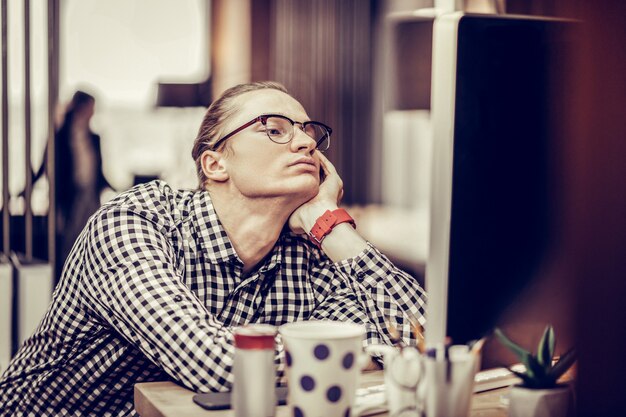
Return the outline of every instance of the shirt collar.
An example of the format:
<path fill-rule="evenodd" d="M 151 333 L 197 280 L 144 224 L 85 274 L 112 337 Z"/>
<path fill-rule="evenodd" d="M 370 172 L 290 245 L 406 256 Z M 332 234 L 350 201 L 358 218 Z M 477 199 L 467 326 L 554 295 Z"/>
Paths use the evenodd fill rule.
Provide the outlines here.
<path fill-rule="evenodd" d="M 197 243 L 199 248 L 204 254 L 207 259 L 215 263 L 226 262 L 241 262 L 233 247 L 231 242 L 218 217 L 211 200 L 209 193 L 206 191 L 198 191 L 192 196 L 190 204 L 191 228 L 193 229 L 192 233 Z"/>
<path fill-rule="evenodd" d="M 265 260 L 258 269 L 261 273 L 271 270 L 282 263 L 282 255 L 284 243 L 284 230 L 280 236 L 274 247 L 268 256 L 266 256 Z"/>

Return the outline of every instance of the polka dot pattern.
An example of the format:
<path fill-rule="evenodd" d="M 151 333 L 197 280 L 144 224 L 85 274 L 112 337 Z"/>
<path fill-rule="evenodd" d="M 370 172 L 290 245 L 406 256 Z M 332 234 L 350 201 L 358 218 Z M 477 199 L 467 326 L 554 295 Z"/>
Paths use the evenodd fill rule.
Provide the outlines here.
<path fill-rule="evenodd" d="M 347 337 L 342 333 L 326 334 L 324 329 L 319 331 L 319 337 L 312 337 L 310 333 L 302 333 L 291 335 L 286 332 L 282 335 L 285 348 L 285 359 L 287 378 L 289 382 L 289 395 L 290 417 L 314 417 L 327 416 L 348 417 L 352 415 L 351 408 L 355 400 L 359 368 L 359 356 L 362 351 L 362 336 Z M 307 326 L 302 324 L 303 329 Z"/>
<path fill-rule="evenodd" d="M 301 385 L 304 390 L 307 391 L 311 391 L 315 389 L 315 381 L 311 376 L 307 375 L 304 375 L 300 380 Z"/>
<path fill-rule="evenodd" d="M 327 359 L 330 354 L 330 349 L 324 344 L 320 344 L 314 347 L 314 355 L 317 359 L 322 360 L 323 360 Z"/>
<path fill-rule="evenodd" d="M 329 401 L 334 403 L 340 400 L 342 395 L 342 391 L 340 386 L 336 385 L 330 387 L 327 391 L 326 396 Z"/>
<path fill-rule="evenodd" d="M 348 352 L 343 358 L 342 363 L 343 368 L 347 370 L 351 369 L 354 363 L 354 355 L 352 352 Z"/>

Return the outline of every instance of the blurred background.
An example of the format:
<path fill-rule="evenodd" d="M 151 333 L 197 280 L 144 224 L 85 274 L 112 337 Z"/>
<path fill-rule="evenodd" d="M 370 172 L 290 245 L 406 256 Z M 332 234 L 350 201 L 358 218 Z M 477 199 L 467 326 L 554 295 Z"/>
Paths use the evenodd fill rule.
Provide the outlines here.
<path fill-rule="evenodd" d="M 95 110 L 89 127 L 100 136 L 102 171 L 110 186 L 101 191 L 101 202 L 121 191 L 150 179 L 161 178 L 177 189 L 197 187 L 190 149 L 206 106 L 227 88 L 241 82 L 272 79 L 284 83 L 314 119 L 321 120 L 333 127 L 333 145 L 328 153 L 345 181 L 344 205 L 359 206 L 377 205 L 355 213 L 364 218 L 362 230 L 393 258 L 416 274 L 422 273 L 428 239 L 427 214 L 430 176 L 430 80 L 432 25 L 421 28 L 410 24 L 415 10 L 434 7 L 429 0 L 178 0 L 113 0 L 104 2 L 96 0 L 6 0 L 7 25 L 8 159 L 9 212 L 16 217 L 24 213 L 26 180 L 25 137 L 28 124 L 31 168 L 36 172 L 42 165 L 49 132 L 49 115 L 53 116 L 55 129 L 60 127 L 72 96 L 79 89 L 95 97 Z M 509 13 L 556 15 L 554 2 L 526 2 L 510 0 L 506 6 Z M 30 206 L 35 216 L 46 215 L 49 203 L 47 175 L 35 182 Z M 497 2 L 478 0 L 464 3 L 465 10 L 493 13 Z M 410 236 L 401 246 L 390 230 Z M 45 258 L 44 238 L 33 250 Z M 368 217 L 376 216 L 383 225 L 369 227 Z M 25 21 L 29 22 L 28 55 L 26 51 Z M 23 247 L 21 236 L 15 236 L 14 250 Z M 26 107 L 26 78 L 29 77 L 29 101 Z M 25 67 L 26 56 L 30 60 L 28 72 Z"/>
<path fill-rule="evenodd" d="M 12 222 L 10 241 L 3 240 L 4 253 L 27 251 L 27 236 L 35 236 L 31 255 L 46 260 L 54 257 L 47 219 L 50 191 L 46 175 L 33 184 L 31 204 L 27 204 L 28 176 L 42 165 L 48 138 L 63 123 L 66 107 L 78 89 L 96 98 L 90 128 L 100 136 L 101 170 L 108 184 L 98 196 L 102 202 L 138 183 L 160 178 L 176 188 L 195 188 L 197 184 L 190 150 L 206 106 L 228 87 L 243 82 L 272 79 L 283 83 L 313 117 L 333 127 L 333 144 L 328 152 L 345 183 L 344 205 L 350 206 L 363 234 L 399 265 L 422 280 L 428 245 L 431 150 L 430 92 L 432 28 L 406 24 L 427 15 L 434 2 L 423 0 L 2 0 L 2 12 L 7 17 L 2 36 L 8 59 L 3 64 L 3 136 L 8 137 L 8 148 L 2 153 L 3 227 Z M 567 148 L 561 257 L 545 272 L 548 277 L 532 285 L 503 318 L 503 323 L 528 341 L 534 341 L 546 321 L 554 323 L 566 349 L 582 331 L 598 340 L 614 330 L 611 326 L 625 317 L 616 300 L 625 295 L 623 258 L 625 205 L 624 200 L 624 56 L 624 1 L 513 0 L 499 1 L 457 1 L 468 12 L 491 13 L 504 9 L 506 13 L 585 19 L 585 38 L 570 74 L 577 93 L 566 112 L 571 142 Z M 583 355 L 597 355 L 597 348 L 582 341 Z M 608 351 L 616 353 L 624 345 L 623 332 Z M 28 226 L 22 215 L 32 208 L 33 224 Z M 594 375 L 590 367 L 580 371 Z"/>

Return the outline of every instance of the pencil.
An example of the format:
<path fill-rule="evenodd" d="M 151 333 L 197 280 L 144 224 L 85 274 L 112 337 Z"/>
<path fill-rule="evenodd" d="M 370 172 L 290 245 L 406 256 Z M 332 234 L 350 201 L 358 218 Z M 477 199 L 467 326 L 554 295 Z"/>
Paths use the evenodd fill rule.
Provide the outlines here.
<path fill-rule="evenodd" d="M 417 321 L 413 322 L 412 321 L 412 325 L 413 331 L 417 341 L 417 348 L 420 353 L 423 354 L 426 352 L 425 344 L 424 329 L 422 325 Z"/>

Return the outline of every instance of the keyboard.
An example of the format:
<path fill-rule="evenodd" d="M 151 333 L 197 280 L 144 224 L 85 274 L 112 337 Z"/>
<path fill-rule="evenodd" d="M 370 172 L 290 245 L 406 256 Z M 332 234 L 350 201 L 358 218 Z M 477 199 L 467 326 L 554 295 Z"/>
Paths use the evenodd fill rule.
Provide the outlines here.
<path fill-rule="evenodd" d="M 364 417 L 383 413 L 388 411 L 388 408 L 386 398 L 385 385 L 383 384 L 357 389 L 355 403 L 353 410 L 355 416 Z"/>
<path fill-rule="evenodd" d="M 494 368 L 481 371 L 476 374 L 474 380 L 474 393 L 477 393 L 489 390 L 501 388 L 513 385 L 522 381 L 506 368 Z M 512 365 L 512 369 L 519 372 L 525 371 L 525 366 L 521 364 Z"/>

